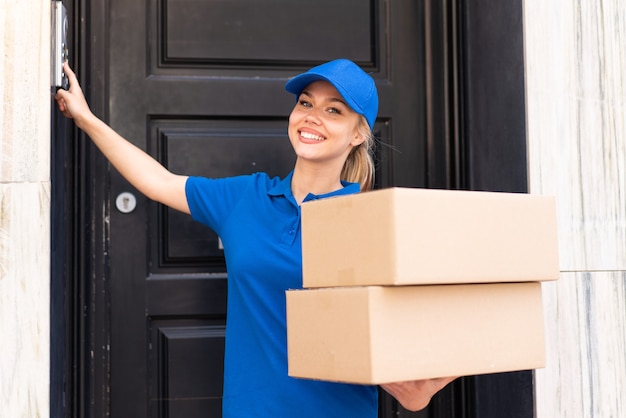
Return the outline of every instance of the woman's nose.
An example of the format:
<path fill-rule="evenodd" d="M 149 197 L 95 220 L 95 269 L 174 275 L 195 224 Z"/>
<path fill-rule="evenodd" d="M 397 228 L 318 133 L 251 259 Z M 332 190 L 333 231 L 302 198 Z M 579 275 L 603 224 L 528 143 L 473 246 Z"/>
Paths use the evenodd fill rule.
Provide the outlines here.
<path fill-rule="evenodd" d="M 305 120 L 310 122 L 312 123 L 319 124 L 321 120 L 321 116 L 319 112 L 323 111 L 322 110 L 318 108 L 311 108 L 307 113 Z"/>

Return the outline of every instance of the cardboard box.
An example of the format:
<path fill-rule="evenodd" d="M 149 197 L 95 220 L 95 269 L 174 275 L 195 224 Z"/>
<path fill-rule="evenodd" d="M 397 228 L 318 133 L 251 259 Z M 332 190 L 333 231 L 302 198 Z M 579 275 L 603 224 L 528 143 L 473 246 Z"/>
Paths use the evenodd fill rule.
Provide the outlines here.
<path fill-rule="evenodd" d="M 288 363 L 290 376 L 294 377 L 363 384 L 376 384 L 430 378 L 480 374 L 540 368 L 545 366 L 544 335 L 541 290 L 541 283 L 409 286 L 403 287 L 353 287 L 295 290 L 287 291 Z"/>
<path fill-rule="evenodd" d="M 316 287 L 368 285 L 395 285 L 538 281 L 556 280 L 559 276 L 555 201 L 553 197 L 508 193 L 392 188 L 382 190 L 309 202 L 302 205 L 303 287 Z"/>

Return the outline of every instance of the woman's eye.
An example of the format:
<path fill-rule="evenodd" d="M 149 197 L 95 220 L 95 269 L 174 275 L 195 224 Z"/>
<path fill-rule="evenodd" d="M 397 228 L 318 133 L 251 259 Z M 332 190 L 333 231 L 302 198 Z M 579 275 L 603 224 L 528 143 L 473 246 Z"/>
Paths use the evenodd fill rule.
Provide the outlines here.
<path fill-rule="evenodd" d="M 300 101 L 299 99 L 299 104 L 304 107 L 311 107 L 311 105 L 308 101 L 301 99 Z"/>
<path fill-rule="evenodd" d="M 341 111 L 337 108 L 332 107 L 327 109 L 328 113 L 335 114 L 341 114 Z"/>

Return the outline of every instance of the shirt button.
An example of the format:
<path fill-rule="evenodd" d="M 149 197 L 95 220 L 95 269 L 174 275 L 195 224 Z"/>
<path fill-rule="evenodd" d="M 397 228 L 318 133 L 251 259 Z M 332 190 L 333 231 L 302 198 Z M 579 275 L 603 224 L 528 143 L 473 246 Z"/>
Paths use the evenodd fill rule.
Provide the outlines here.
<path fill-rule="evenodd" d="M 291 229 L 293 230 L 289 230 L 289 235 L 294 235 L 295 234 L 295 230 Z"/>

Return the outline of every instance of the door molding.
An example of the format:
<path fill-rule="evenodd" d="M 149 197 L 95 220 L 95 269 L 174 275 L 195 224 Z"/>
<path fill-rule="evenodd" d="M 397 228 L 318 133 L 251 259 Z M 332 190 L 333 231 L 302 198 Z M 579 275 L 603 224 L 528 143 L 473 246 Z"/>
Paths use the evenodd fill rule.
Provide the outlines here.
<path fill-rule="evenodd" d="M 429 82 L 427 99 L 428 187 L 437 188 L 528 193 L 526 138 L 526 101 L 523 25 L 523 0 L 450 0 L 442 2 L 425 1 L 427 13 L 430 18 L 426 36 L 430 38 L 427 71 Z M 534 374 L 531 370 L 458 379 L 434 397 L 431 403 L 431 418 L 500 418 L 505 411 L 508 418 L 534 418 Z"/>

